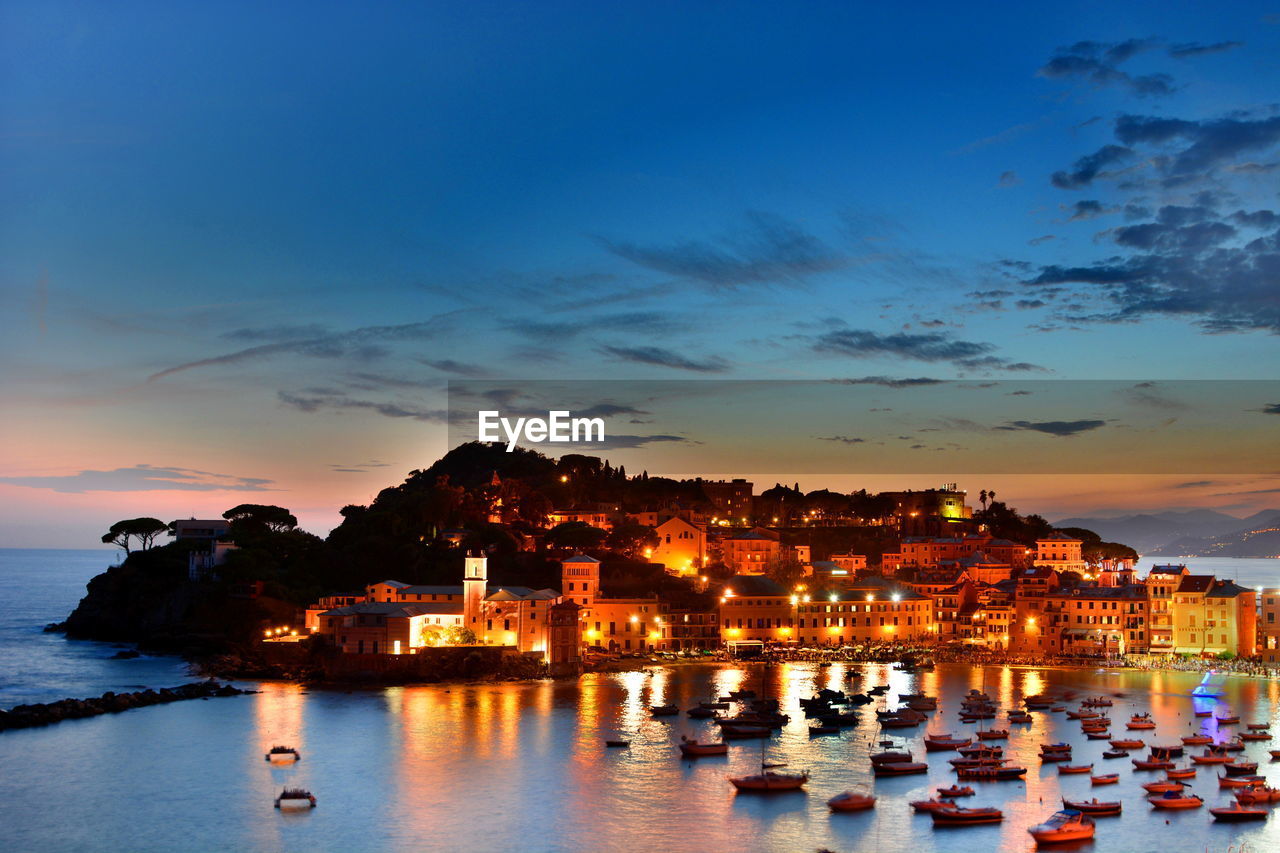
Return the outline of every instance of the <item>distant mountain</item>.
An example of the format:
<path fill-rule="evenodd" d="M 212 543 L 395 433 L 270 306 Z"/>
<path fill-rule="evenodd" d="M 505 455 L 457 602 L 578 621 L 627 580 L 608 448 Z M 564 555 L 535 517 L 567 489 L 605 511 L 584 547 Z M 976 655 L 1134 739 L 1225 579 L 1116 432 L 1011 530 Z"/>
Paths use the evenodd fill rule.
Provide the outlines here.
<path fill-rule="evenodd" d="M 1150 553 L 1167 556 L 1237 557 L 1269 557 L 1280 556 L 1280 511 L 1270 511 L 1270 515 L 1262 512 L 1249 517 L 1250 524 L 1226 534 L 1205 537 L 1183 536 L 1155 549 Z"/>
<path fill-rule="evenodd" d="M 1253 526 L 1264 518 L 1277 514 L 1280 510 L 1271 510 L 1243 519 L 1210 509 L 1194 509 L 1181 511 L 1167 511 L 1106 518 L 1086 517 L 1067 518 L 1054 522 L 1055 527 L 1082 527 L 1098 533 L 1104 540 L 1124 543 L 1144 554 L 1153 552 L 1177 540 L 1185 538 L 1211 538 L 1230 534 L 1246 526 Z"/>

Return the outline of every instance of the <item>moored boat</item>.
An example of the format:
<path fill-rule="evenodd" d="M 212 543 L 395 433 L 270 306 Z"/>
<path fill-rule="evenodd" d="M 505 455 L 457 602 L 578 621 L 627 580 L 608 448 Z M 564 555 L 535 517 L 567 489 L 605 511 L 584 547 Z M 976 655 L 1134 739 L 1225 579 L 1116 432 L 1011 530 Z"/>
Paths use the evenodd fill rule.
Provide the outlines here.
<path fill-rule="evenodd" d="M 1266 732 L 1245 732 L 1237 736 L 1245 742 L 1265 742 L 1271 740 L 1271 735 Z"/>
<path fill-rule="evenodd" d="M 1116 749 L 1128 750 L 1135 749 L 1142 749 L 1145 745 L 1145 741 L 1134 739 L 1115 739 L 1110 741 L 1110 745 Z"/>
<path fill-rule="evenodd" d="M 723 739 L 738 739 L 769 738 L 772 734 L 772 729 L 766 726 L 754 725 L 729 724 L 721 726 L 721 735 Z"/>
<path fill-rule="evenodd" d="M 1149 714 L 1134 715 L 1126 725 L 1126 728 L 1130 730 L 1151 730 L 1156 728 L 1156 724 L 1151 718 Z"/>
<path fill-rule="evenodd" d="M 1092 819 L 1078 810 L 1066 809 L 1056 813 L 1045 822 L 1029 828 L 1028 831 L 1038 844 L 1068 842 L 1089 839 L 1094 837 L 1096 827 Z"/>
<path fill-rule="evenodd" d="M 1143 784 L 1142 788 L 1150 794 L 1163 794 L 1172 792 L 1176 793 L 1184 790 L 1185 786 L 1181 781 L 1165 780 Z"/>
<path fill-rule="evenodd" d="M 682 754 L 686 757 L 694 757 L 720 755 L 725 755 L 728 751 L 728 744 L 722 742 L 716 743 L 701 743 L 696 740 L 692 740 L 682 736 L 679 746 Z"/>
<path fill-rule="evenodd" d="M 1217 725 L 1234 725 L 1240 723 L 1240 717 L 1237 715 L 1229 715 L 1216 717 Z"/>
<path fill-rule="evenodd" d="M 964 747 L 969 746 L 973 741 L 968 738 L 953 738 L 948 734 L 932 735 L 924 737 L 924 745 L 927 752 L 931 752 L 955 750 Z"/>
<path fill-rule="evenodd" d="M 891 762 L 893 763 L 877 764 L 872 766 L 873 776 L 894 776 L 927 773 L 929 768 L 929 764 L 916 762 Z"/>
<path fill-rule="evenodd" d="M 826 802 L 831 812 L 840 812 L 861 811 L 873 808 L 876 802 L 876 797 L 868 794 L 851 791 L 847 791 L 833 797 Z"/>
<path fill-rule="evenodd" d="M 1108 740 L 1111 736 L 1104 730 L 1100 731 L 1094 732 L 1086 732 L 1086 738 L 1093 740 Z"/>
<path fill-rule="evenodd" d="M 1027 773 L 1027 768 L 1010 766 L 982 766 L 978 767 L 960 767 L 956 768 L 958 778 L 964 780 L 997 781 L 1018 779 Z"/>
<path fill-rule="evenodd" d="M 1135 770 L 1147 771 L 1162 770 L 1167 770 L 1175 767 L 1174 762 L 1163 759 L 1152 759 L 1133 759 L 1132 762 Z"/>
<path fill-rule="evenodd" d="M 1058 768 L 1059 775 L 1069 775 L 1091 773 L 1093 766 L 1091 763 L 1086 765 L 1060 765 Z"/>
<path fill-rule="evenodd" d="M 1265 804 L 1280 802 L 1280 789 L 1273 788 L 1265 784 L 1259 784 L 1236 790 L 1235 799 L 1239 802 L 1246 805 Z"/>
<path fill-rule="evenodd" d="M 1149 797 L 1148 800 L 1154 808 L 1172 810 L 1195 809 L 1203 806 L 1202 798 L 1193 794 L 1185 794 L 1171 791 L 1160 796 Z"/>
<path fill-rule="evenodd" d="M 873 767 L 885 764 L 905 762 L 912 762 L 912 755 L 907 752 L 888 750 L 870 756 L 870 760 Z"/>
<path fill-rule="evenodd" d="M 1124 750 L 1118 749 L 1103 751 L 1102 756 L 1105 759 L 1113 759 L 1127 757 L 1128 753 Z"/>
<path fill-rule="evenodd" d="M 1003 811 L 992 807 L 978 808 L 968 808 L 960 806 L 938 809 L 932 812 L 932 819 L 935 826 L 958 826 L 997 823 L 1003 821 Z"/>
<path fill-rule="evenodd" d="M 1195 711 L 1193 715 L 1197 718 L 1207 718 L 1212 716 L 1212 711 Z"/>
<path fill-rule="evenodd" d="M 1220 789 L 1244 788 L 1266 783 L 1266 778 L 1261 776 L 1220 776 L 1218 777 Z"/>
<path fill-rule="evenodd" d="M 1188 767 L 1184 768 L 1170 768 L 1166 770 L 1166 776 L 1171 779 L 1181 779 L 1194 778 L 1197 773 L 1197 768 L 1193 767 Z"/>
<path fill-rule="evenodd" d="M 1091 776 L 1091 783 L 1095 786 L 1113 784 L 1119 783 L 1119 774 L 1112 774 L 1108 774 L 1096 776 Z"/>
<path fill-rule="evenodd" d="M 979 730 L 976 734 L 978 739 L 983 741 L 1005 739 L 1009 738 L 1009 732 L 1007 729 L 1001 730 L 994 729 L 990 730 Z"/>
<path fill-rule="evenodd" d="M 1246 776 L 1254 774 L 1258 768 L 1258 762 L 1230 762 L 1223 765 L 1223 769 L 1227 776 Z"/>
<path fill-rule="evenodd" d="M 796 774 L 765 771 L 758 774 L 754 774 L 742 777 L 730 777 L 729 781 L 738 791 L 763 792 L 769 792 L 799 790 L 809 779 L 808 771 Z"/>
<path fill-rule="evenodd" d="M 1122 812 L 1122 803 L 1118 801 L 1110 802 L 1094 799 L 1086 801 L 1070 801 L 1063 797 L 1063 806 L 1093 816 L 1119 816 Z"/>
<path fill-rule="evenodd" d="M 1215 820 L 1225 822 L 1239 822 L 1255 820 L 1265 820 L 1270 813 L 1267 809 L 1248 807 L 1237 801 L 1230 806 L 1213 808 L 1209 809 Z"/>
<path fill-rule="evenodd" d="M 808 731 L 810 738 L 828 735 L 839 735 L 842 729 L 838 726 L 821 724 L 809 727 Z"/>
<path fill-rule="evenodd" d="M 293 763 L 300 760 L 300 754 L 295 748 L 287 746 L 272 746 L 263 758 L 268 762 L 274 764 L 282 764 Z"/>
<path fill-rule="evenodd" d="M 630 746 L 630 741 L 623 739 L 606 739 L 605 742 L 606 747 L 611 748 L 626 748 Z"/>
<path fill-rule="evenodd" d="M 656 717 L 674 716 L 679 714 L 679 708 L 674 704 L 669 703 L 664 705 L 651 706 L 650 709 L 651 716 Z"/>
<path fill-rule="evenodd" d="M 914 811 L 918 813 L 923 812 L 932 812 L 942 808 L 952 808 L 957 805 L 955 801 L 950 799 L 936 798 L 931 798 L 926 800 L 911 801 L 909 804 Z"/>
<path fill-rule="evenodd" d="M 1203 745 L 1211 743 L 1213 739 L 1209 736 L 1205 735 L 1193 735 L 1191 736 L 1185 736 L 1181 738 L 1182 743 L 1189 746 L 1196 745 Z"/>
<path fill-rule="evenodd" d="M 314 795 L 306 789 L 296 788 L 284 788 L 280 796 L 274 800 L 275 808 L 282 810 L 295 810 L 315 808 L 317 803 Z"/>
<path fill-rule="evenodd" d="M 936 789 L 939 796 L 946 798 L 954 798 L 974 795 L 974 789 L 969 786 L 951 786 L 949 787 L 940 787 Z"/>

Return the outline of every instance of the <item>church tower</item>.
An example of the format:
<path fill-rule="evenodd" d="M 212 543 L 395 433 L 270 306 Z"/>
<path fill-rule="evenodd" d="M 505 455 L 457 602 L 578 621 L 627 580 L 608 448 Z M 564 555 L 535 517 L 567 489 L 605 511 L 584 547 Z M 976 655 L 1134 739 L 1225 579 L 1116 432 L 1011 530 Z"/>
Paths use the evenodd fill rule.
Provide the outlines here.
<path fill-rule="evenodd" d="M 482 606 L 487 594 L 487 559 L 484 555 L 474 556 L 468 554 L 465 559 L 463 586 L 464 598 L 464 627 L 470 628 L 479 638 L 483 633 L 481 622 Z"/>
<path fill-rule="evenodd" d="M 577 555 L 562 561 L 562 595 L 582 607 L 589 608 L 594 604 L 599 594 L 600 562 L 591 556 Z"/>

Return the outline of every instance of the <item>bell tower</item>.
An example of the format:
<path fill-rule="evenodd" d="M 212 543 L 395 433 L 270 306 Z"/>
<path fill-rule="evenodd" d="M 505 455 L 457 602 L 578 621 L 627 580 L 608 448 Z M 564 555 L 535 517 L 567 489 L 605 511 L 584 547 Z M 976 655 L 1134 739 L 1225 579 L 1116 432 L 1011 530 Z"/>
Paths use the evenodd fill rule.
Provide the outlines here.
<path fill-rule="evenodd" d="M 487 593 L 487 558 L 483 554 L 476 556 L 468 554 L 465 558 L 463 586 L 464 598 L 464 626 L 471 629 L 479 636 L 482 632 L 481 627 L 482 605 Z"/>
<path fill-rule="evenodd" d="M 585 609 L 593 606 L 599 594 L 600 564 L 598 560 L 589 556 L 577 555 L 562 561 L 562 595 Z"/>

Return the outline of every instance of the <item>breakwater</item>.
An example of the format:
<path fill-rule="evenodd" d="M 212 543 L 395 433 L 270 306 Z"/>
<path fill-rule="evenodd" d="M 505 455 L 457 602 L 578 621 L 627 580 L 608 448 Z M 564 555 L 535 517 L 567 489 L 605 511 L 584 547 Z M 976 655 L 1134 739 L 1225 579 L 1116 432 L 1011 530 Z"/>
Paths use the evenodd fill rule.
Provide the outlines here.
<path fill-rule="evenodd" d="M 7 711 L 0 710 L 0 731 L 50 725 L 67 720 L 85 718 L 185 700 L 232 696 L 255 692 L 212 681 L 183 684 L 176 687 L 123 693 L 107 692 L 98 697 L 83 699 L 65 699 L 54 702 L 23 705 L 16 706 Z"/>

